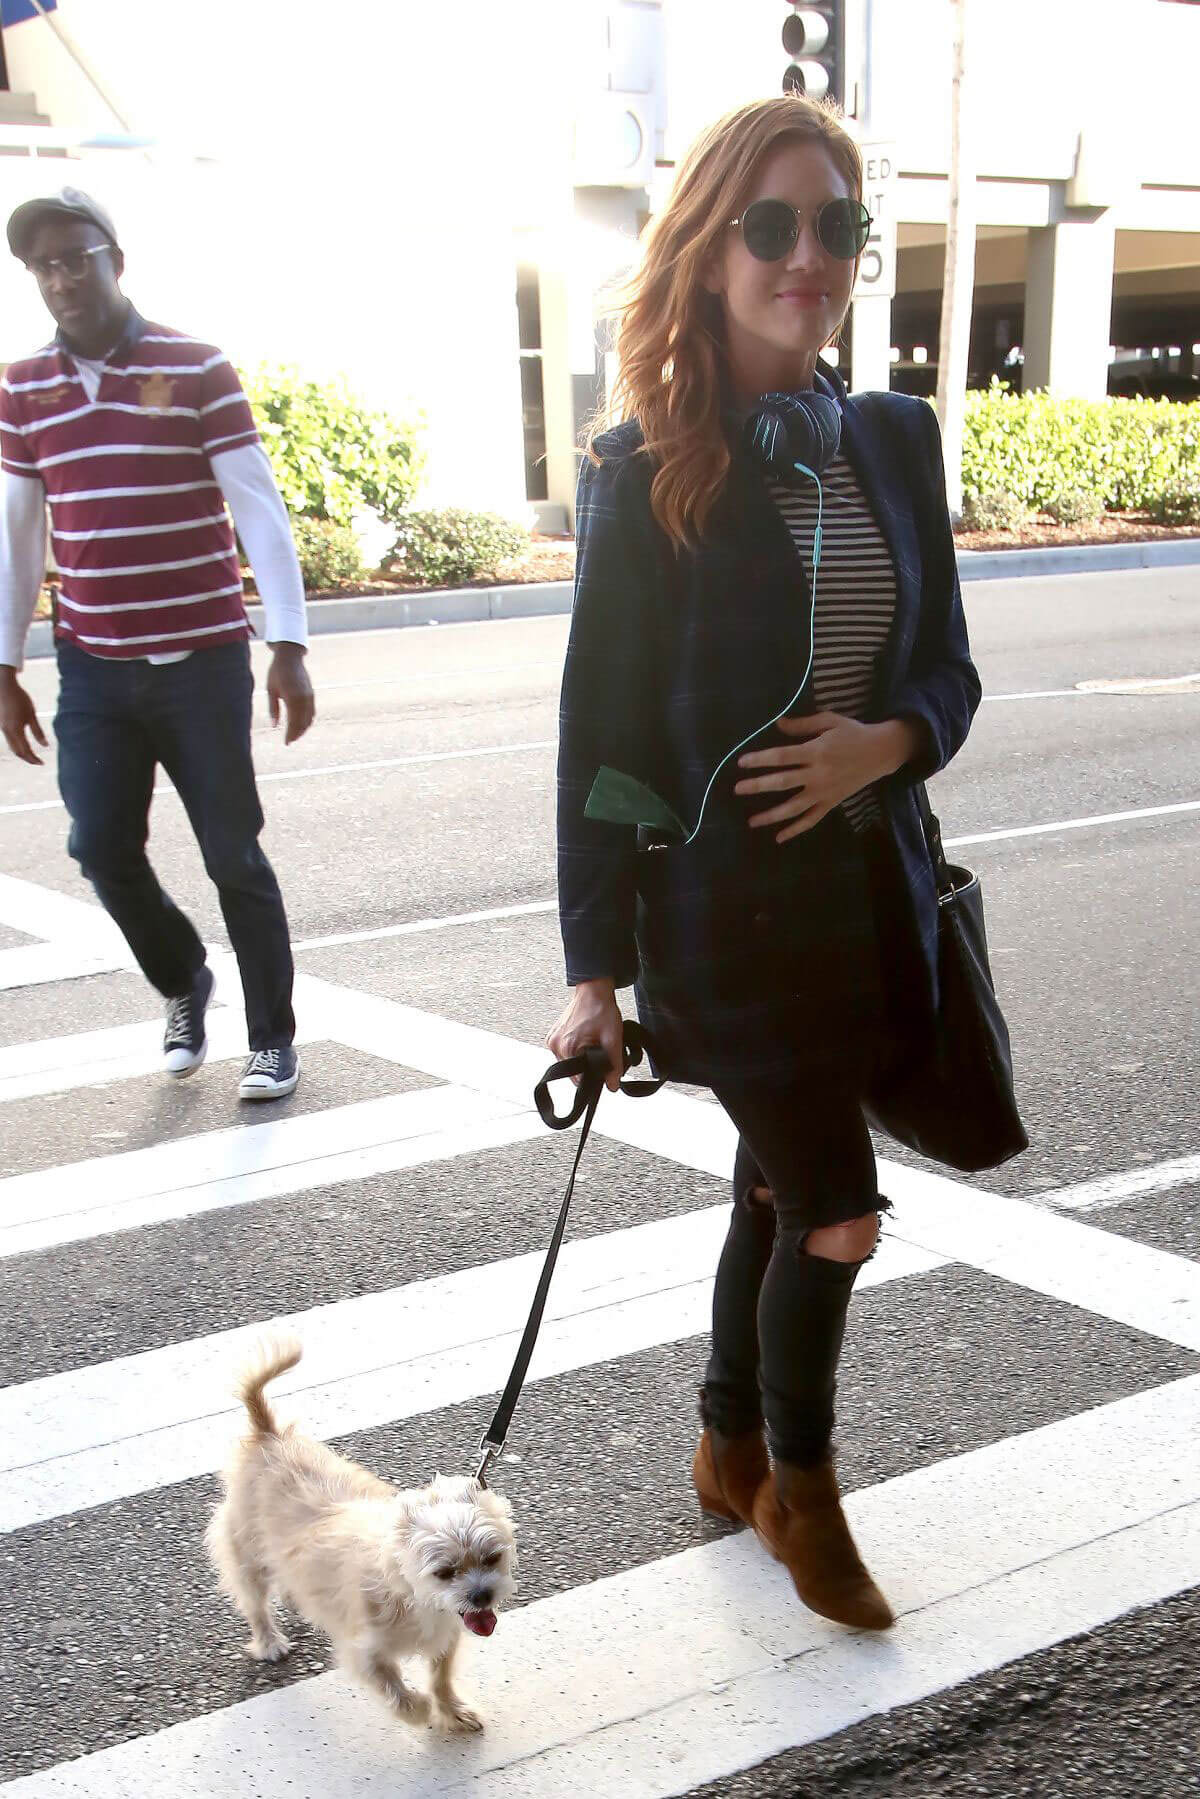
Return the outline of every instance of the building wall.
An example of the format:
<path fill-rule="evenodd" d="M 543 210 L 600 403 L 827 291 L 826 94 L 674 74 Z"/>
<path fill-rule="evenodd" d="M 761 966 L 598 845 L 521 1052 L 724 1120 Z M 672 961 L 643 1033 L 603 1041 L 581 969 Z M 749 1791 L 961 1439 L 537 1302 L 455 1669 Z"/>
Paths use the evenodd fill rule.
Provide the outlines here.
<path fill-rule="evenodd" d="M 128 256 L 127 290 L 142 310 L 218 341 L 241 361 L 290 360 L 318 373 L 343 371 L 380 403 L 427 414 L 431 499 L 525 512 L 513 236 L 518 225 L 569 200 L 566 87 L 573 45 L 551 0 L 523 0 L 516 28 L 499 29 L 495 7 L 467 0 L 446 8 L 372 0 L 340 7 L 309 0 L 62 0 L 57 16 L 108 84 L 133 130 L 157 141 L 153 155 L 95 151 L 76 161 L 0 157 L 0 207 L 68 181 L 95 188 L 116 214 Z M 56 127 L 107 134 L 116 122 L 42 21 L 34 20 L 5 33 L 12 86 L 33 91 Z M 45 320 L 23 270 L 0 260 L 0 361 L 46 337 Z M 541 44 L 548 69 L 530 53 Z"/>

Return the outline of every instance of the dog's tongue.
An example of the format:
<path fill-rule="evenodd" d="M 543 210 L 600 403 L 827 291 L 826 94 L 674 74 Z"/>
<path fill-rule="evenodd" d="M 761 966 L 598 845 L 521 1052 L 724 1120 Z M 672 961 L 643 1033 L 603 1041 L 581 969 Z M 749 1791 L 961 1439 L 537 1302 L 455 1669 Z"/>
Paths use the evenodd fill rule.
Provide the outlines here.
<path fill-rule="evenodd" d="M 495 1628 L 497 1621 L 496 1613 L 490 1609 L 466 1610 L 461 1614 L 466 1628 L 475 1634 L 484 1637 L 490 1636 Z"/>

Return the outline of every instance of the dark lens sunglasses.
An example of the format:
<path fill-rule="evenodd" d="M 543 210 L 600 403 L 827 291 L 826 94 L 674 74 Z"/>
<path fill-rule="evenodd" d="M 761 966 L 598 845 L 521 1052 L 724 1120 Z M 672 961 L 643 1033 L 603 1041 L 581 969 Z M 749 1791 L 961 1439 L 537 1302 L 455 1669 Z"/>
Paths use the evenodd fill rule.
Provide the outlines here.
<path fill-rule="evenodd" d="M 113 248 L 109 243 L 66 251 L 58 257 L 28 259 L 24 265 L 42 284 L 49 281 L 57 269 L 71 283 L 81 282 L 91 266 L 91 258 Z"/>
<path fill-rule="evenodd" d="M 788 255 L 799 239 L 801 216 L 800 211 L 782 200 L 766 198 L 754 202 L 746 208 L 740 217 L 730 221 L 731 226 L 740 226 L 745 245 L 751 255 L 764 262 L 775 262 Z M 821 206 L 815 214 L 816 236 L 826 253 L 839 260 L 853 260 L 861 254 L 868 240 L 872 219 L 863 203 L 849 199 L 834 199 Z"/>

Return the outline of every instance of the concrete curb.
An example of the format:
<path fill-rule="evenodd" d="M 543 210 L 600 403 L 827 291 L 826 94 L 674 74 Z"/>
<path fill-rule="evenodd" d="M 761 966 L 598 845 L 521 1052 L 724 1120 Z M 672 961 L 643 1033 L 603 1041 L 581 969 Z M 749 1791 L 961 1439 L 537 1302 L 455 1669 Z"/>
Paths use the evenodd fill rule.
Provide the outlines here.
<path fill-rule="evenodd" d="M 476 589 L 444 590 L 398 595 L 357 596 L 311 603 L 308 612 L 310 634 L 358 632 L 437 624 L 480 622 L 496 619 L 564 614 L 570 611 L 574 584 L 564 581 Z M 31 625 L 26 645 L 27 661 L 53 654 L 51 624 L 43 620 Z M 250 604 L 246 611 L 260 639 L 265 625 L 262 606 Z"/>
<path fill-rule="evenodd" d="M 960 581 L 1050 576 L 1200 564 L 1200 537 L 1194 538 L 1077 546 L 1052 546 L 1010 551 L 957 551 Z"/>
<path fill-rule="evenodd" d="M 309 609 L 310 633 L 316 635 L 566 614 L 571 610 L 573 583 L 562 581 L 471 589 L 430 591 L 417 594 L 365 596 L 312 603 Z M 1200 565 L 1199 538 L 1089 546 L 1052 547 L 993 552 L 958 551 L 958 562 L 961 581 L 1028 578 L 1149 568 Z M 30 628 L 25 655 L 30 661 L 53 653 L 49 621 L 39 621 Z M 264 627 L 262 607 L 252 604 L 247 611 L 260 638 Z"/>

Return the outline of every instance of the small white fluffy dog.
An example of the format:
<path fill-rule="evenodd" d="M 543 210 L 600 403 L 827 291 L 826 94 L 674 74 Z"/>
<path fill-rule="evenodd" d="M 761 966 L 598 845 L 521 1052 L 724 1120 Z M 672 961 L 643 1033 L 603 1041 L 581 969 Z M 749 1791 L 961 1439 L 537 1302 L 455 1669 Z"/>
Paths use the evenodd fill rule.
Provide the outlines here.
<path fill-rule="evenodd" d="M 248 1410 L 252 1429 L 239 1443 L 225 1475 L 226 1495 L 210 1523 L 205 1541 L 224 1589 L 252 1628 L 246 1654 L 265 1661 L 281 1660 L 292 1647 L 272 1616 L 275 1598 L 285 1599 L 330 1636 L 342 1667 L 385 1699 L 396 1715 L 415 1725 L 435 1723 L 454 1731 L 480 1730 L 483 1722 L 457 1695 L 452 1684 L 453 1665 L 463 1627 L 484 1638 L 496 1627 L 496 1609 L 514 1592 L 514 1529 L 509 1502 L 474 1479 L 437 1477 L 429 1487 L 401 1491 L 289 1425 L 280 1430 L 262 1392 L 267 1383 L 297 1364 L 302 1352 L 295 1338 L 267 1343 L 240 1376 L 235 1391 Z M 431 1670 L 431 1695 L 414 1689 L 401 1677 L 398 1660 L 423 1655 Z"/>

